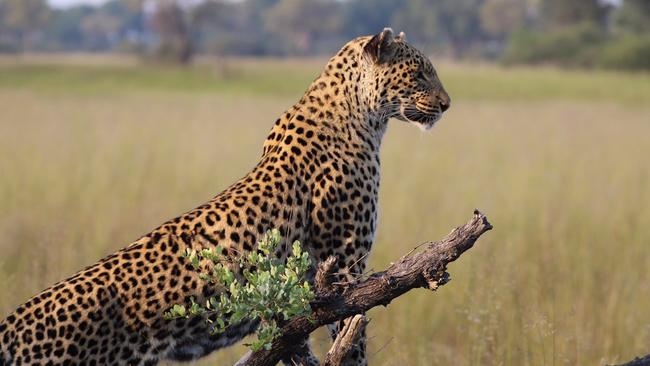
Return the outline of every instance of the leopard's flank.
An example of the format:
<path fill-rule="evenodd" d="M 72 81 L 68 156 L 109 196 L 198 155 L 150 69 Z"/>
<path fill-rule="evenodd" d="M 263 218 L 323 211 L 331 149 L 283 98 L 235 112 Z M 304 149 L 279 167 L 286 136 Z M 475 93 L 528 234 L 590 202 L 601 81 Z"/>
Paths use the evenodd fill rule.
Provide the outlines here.
<path fill-rule="evenodd" d="M 262 156 L 256 166 L 244 177 L 203 205 L 163 224 L 135 242 L 36 295 L 0 322 L 0 365 L 154 365 L 163 360 L 174 361 L 194 360 L 236 342 L 256 329 L 255 322 L 244 322 L 230 328 L 224 333 L 210 335 L 209 328 L 201 318 L 167 320 L 162 317 L 174 304 L 189 302 L 191 297 L 200 302 L 217 291 L 202 280 L 183 254 L 188 247 L 221 245 L 234 257 L 251 250 L 267 230 L 278 227 L 283 238 L 276 255 L 285 259 L 294 240 L 299 240 L 315 264 L 332 255 L 336 256 L 342 275 L 351 278 L 362 272 L 376 232 L 380 173 L 380 145 L 389 120 L 395 118 L 426 129 L 431 128 L 450 104 L 450 100 L 429 60 L 400 34 L 396 36 L 389 28 L 376 35 L 351 40 L 330 60 L 299 101 L 277 119 L 264 144 Z M 346 364 L 366 365 L 365 340 L 363 336 Z"/>

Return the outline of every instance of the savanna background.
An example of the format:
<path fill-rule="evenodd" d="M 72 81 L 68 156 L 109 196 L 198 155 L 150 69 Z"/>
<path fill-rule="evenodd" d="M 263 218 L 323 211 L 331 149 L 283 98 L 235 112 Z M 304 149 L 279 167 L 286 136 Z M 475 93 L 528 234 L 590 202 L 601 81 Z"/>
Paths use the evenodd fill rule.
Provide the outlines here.
<path fill-rule="evenodd" d="M 406 32 L 410 41 L 429 53 L 453 102 L 451 108 L 428 134 L 399 121 L 391 121 L 383 148 L 380 226 L 369 267 L 380 270 L 420 242 L 439 238 L 468 219 L 475 206 L 485 212 L 496 228 L 480 239 L 478 245 L 450 267 L 452 282 L 435 293 L 412 291 L 387 307 L 370 311 L 370 362 L 375 365 L 594 365 L 621 362 L 650 352 L 650 59 L 650 2 L 643 0 L 425 0 L 403 1 L 320 0 L 156 1 L 120 0 L 0 0 L 0 311 L 0 318 L 42 289 L 123 246 L 167 220 L 204 202 L 246 173 L 255 163 L 273 119 L 298 99 L 332 52 L 354 36 L 376 33 L 388 25 Z M 196 365 L 233 364 L 246 349 L 241 345 L 215 353 Z M 320 352 L 330 347 L 325 331 L 311 337 Z"/>

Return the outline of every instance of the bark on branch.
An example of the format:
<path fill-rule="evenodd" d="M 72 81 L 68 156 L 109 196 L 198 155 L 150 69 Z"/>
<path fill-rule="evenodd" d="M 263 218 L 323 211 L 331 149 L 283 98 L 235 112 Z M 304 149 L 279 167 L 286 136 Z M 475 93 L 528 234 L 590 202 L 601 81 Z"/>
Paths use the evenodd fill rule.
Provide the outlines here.
<path fill-rule="evenodd" d="M 647 355 L 642 357 L 637 357 L 630 361 L 629 362 L 618 365 L 619 366 L 650 366 L 650 354 Z M 614 366 L 616 365 L 611 365 Z"/>
<path fill-rule="evenodd" d="M 375 306 L 382 305 L 386 306 L 394 299 L 414 288 L 427 288 L 434 291 L 450 280 L 446 269 L 448 264 L 459 258 L 461 254 L 470 249 L 481 235 L 492 228 L 486 217 L 476 209 L 472 219 L 464 225 L 455 229 L 443 239 L 439 241 L 425 243 L 417 247 L 394 263 L 384 271 L 375 273 L 364 279 L 341 285 L 333 284 L 331 280 L 335 262 L 332 258 L 320 264 L 315 281 L 316 299 L 312 304 L 312 313 L 310 317 L 297 317 L 290 320 L 282 327 L 282 335 L 274 341 L 270 349 L 249 353 L 238 362 L 237 366 L 274 366 L 282 359 L 293 354 L 301 354 L 300 347 L 309 334 L 321 326 L 364 313 Z M 342 331 L 327 357 L 326 364 L 333 365 L 344 356 L 355 337 L 365 324 L 365 318 L 359 317 L 347 331 Z M 424 246 L 423 250 L 416 253 L 415 249 Z"/>

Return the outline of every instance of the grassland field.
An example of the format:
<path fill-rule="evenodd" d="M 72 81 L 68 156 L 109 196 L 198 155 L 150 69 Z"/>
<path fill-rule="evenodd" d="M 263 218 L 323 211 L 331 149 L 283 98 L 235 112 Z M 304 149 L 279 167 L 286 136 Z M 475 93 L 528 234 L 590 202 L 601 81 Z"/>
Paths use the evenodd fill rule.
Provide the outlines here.
<path fill-rule="evenodd" d="M 479 241 L 478 245 L 450 267 L 452 281 L 437 292 L 414 291 L 394 301 L 389 307 L 370 311 L 369 352 L 372 365 L 599 365 L 624 361 L 650 351 L 650 75 L 534 68 L 514 68 L 441 62 L 437 70 L 454 102 L 440 123 L 428 134 L 399 121 L 391 121 L 383 146 L 380 226 L 369 267 L 379 270 L 421 242 L 439 238 L 467 220 L 476 206 L 486 213 L 495 227 Z M 204 202 L 242 176 L 257 162 L 263 141 L 275 118 L 298 99 L 325 60 L 205 60 L 190 68 L 169 68 L 125 60 L 79 57 L 68 58 L 0 58 L 0 318 L 40 290 L 125 245 L 165 221 Z M 241 345 L 214 354 L 196 365 L 229 365 L 245 351 Z M 311 337 L 320 353 L 330 346 L 325 331 Z"/>

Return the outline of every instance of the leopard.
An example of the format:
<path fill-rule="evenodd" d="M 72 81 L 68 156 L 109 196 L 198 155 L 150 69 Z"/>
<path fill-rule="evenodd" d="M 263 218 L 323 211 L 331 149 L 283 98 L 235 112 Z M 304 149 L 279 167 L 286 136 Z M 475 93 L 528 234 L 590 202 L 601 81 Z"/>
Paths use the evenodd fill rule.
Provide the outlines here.
<path fill-rule="evenodd" d="M 376 34 L 355 38 L 343 46 L 328 62 L 297 103 L 288 109 L 275 121 L 264 143 L 260 160 L 246 175 L 204 204 L 166 222 L 127 246 L 46 289 L 18 307 L 0 322 L 0 365 L 155 365 L 161 362 L 192 361 L 233 344 L 255 331 L 258 322 L 251 320 L 232 325 L 220 333 L 211 332 L 210 326 L 200 317 L 169 319 L 164 315 L 174 305 L 192 300 L 203 301 L 216 293 L 213 285 L 198 273 L 183 253 L 190 249 L 220 246 L 227 257 L 234 258 L 256 249 L 260 238 L 270 229 L 278 229 L 283 237 L 274 254 L 278 259 L 286 259 L 294 241 L 300 242 L 314 265 L 334 256 L 340 277 L 352 281 L 364 272 L 378 227 L 378 199 L 380 183 L 380 147 L 390 119 L 403 121 L 426 130 L 433 126 L 450 106 L 450 100 L 428 56 L 408 42 L 404 33 L 387 28 Z M 366 337 L 363 333 L 344 365 L 367 365 Z M 336 336 L 341 323 L 328 326 L 332 337 Z M 310 350 L 308 360 L 316 360 Z"/>

